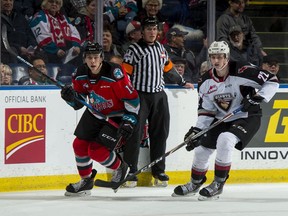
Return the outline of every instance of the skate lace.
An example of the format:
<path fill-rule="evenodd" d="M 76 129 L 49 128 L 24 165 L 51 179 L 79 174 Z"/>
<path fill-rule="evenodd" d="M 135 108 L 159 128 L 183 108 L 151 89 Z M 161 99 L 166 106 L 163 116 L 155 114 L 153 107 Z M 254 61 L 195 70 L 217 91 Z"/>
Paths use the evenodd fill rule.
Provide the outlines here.
<path fill-rule="evenodd" d="M 75 190 L 76 191 L 77 191 L 87 183 L 87 179 L 81 179 L 79 182 L 71 184 Z"/>
<path fill-rule="evenodd" d="M 122 174 L 122 169 L 123 169 L 121 165 L 117 170 L 114 171 L 111 181 L 114 182 L 119 182 L 121 180 Z"/>
<path fill-rule="evenodd" d="M 205 188 L 210 192 L 208 193 L 212 194 L 218 191 L 221 185 L 221 183 L 219 182 L 214 181 L 207 187 Z"/>
<path fill-rule="evenodd" d="M 182 185 L 190 192 L 196 189 L 197 189 L 197 185 L 191 182 L 186 183 L 188 184 Z"/>

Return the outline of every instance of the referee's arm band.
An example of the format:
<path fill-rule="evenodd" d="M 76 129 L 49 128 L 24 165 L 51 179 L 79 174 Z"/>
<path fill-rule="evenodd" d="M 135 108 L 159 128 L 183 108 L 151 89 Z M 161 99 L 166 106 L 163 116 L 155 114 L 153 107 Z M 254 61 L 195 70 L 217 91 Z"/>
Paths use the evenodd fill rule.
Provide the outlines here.
<path fill-rule="evenodd" d="M 164 72 L 168 72 L 169 71 L 173 68 L 173 64 L 171 60 L 169 59 L 167 63 L 166 63 L 164 68 Z"/>
<path fill-rule="evenodd" d="M 125 69 L 128 74 L 131 75 L 132 75 L 133 71 L 133 66 L 127 63 L 123 63 L 122 65 Z"/>

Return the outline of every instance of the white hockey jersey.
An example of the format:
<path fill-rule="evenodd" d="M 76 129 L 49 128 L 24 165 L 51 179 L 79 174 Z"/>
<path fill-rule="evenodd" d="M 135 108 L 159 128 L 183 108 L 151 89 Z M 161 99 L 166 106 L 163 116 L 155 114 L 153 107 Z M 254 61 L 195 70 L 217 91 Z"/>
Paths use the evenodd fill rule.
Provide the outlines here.
<path fill-rule="evenodd" d="M 275 94 L 279 86 L 278 80 L 275 75 L 256 66 L 248 63 L 234 62 L 229 62 L 229 72 L 227 76 L 223 78 L 217 77 L 215 69 L 212 68 L 201 77 L 198 86 L 198 95 L 199 99 L 198 116 L 196 127 L 203 129 L 207 128 L 212 122 L 214 118 L 221 119 L 228 114 L 239 108 L 243 99 L 249 92 L 256 90 L 258 95 L 262 96 L 267 103 Z M 239 112 L 225 121 L 230 121 L 241 118 L 248 118 L 248 112 Z"/>

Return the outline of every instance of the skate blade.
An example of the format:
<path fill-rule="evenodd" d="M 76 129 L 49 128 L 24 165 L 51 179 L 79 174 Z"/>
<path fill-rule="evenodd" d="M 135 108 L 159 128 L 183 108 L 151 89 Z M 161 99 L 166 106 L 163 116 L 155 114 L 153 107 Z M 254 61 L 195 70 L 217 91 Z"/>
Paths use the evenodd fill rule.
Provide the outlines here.
<path fill-rule="evenodd" d="M 180 195 L 173 193 L 170 195 L 173 197 L 191 197 L 196 195 L 196 193 L 189 193 L 185 195 Z"/>
<path fill-rule="evenodd" d="M 82 191 L 77 193 L 73 193 L 66 191 L 64 195 L 70 197 L 81 197 L 90 196 L 91 195 L 91 191 L 89 190 L 85 190 L 87 191 Z"/>
<path fill-rule="evenodd" d="M 211 196 L 213 197 L 208 197 L 200 195 L 199 194 L 198 200 L 201 201 L 207 201 L 218 200 L 220 196 L 219 195 Z"/>
<path fill-rule="evenodd" d="M 124 185 L 123 183 L 123 187 L 126 188 L 135 188 L 137 185 L 137 181 L 127 181 Z"/>
<path fill-rule="evenodd" d="M 157 179 L 155 179 L 154 182 L 153 186 L 156 187 L 167 187 L 168 185 L 168 181 L 161 181 Z"/>

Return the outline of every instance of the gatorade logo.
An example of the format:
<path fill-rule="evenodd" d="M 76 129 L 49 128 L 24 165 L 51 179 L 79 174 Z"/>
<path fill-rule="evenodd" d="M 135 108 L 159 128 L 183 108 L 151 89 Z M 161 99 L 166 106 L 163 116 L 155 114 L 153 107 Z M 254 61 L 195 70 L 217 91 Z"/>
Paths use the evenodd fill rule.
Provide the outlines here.
<path fill-rule="evenodd" d="M 269 143 L 273 142 L 274 143 L 288 143 L 288 118 L 287 114 L 288 108 L 288 101 L 286 100 L 275 100 L 273 105 L 273 109 L 277 111 L 270 117 L 268 126 L 265 138 L 265 142 Z"/>
<path fill-rule="evenodd" d="M 5 155 L 5 164 L 32 163 L 36 163 L 45 162 L 45 148 L 46 108 L 7 108 L 5 111 L 5 149 L 4 147 Z"/>

